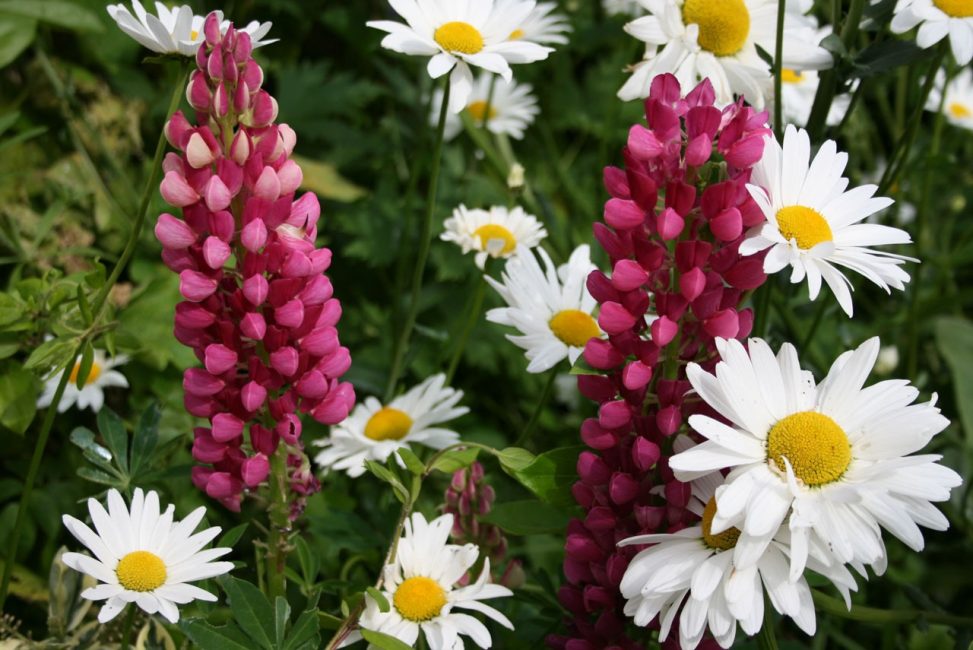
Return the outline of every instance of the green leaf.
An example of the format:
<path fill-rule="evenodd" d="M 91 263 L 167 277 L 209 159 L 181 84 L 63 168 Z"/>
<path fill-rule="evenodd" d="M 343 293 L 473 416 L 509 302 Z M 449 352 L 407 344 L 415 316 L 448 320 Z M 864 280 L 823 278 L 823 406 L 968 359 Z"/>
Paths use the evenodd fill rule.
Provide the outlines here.
<path fill-rule="evenodd" d="M 18 321 L 24 316 L 24 305 L 12 295 L 5 293 L 0 293 L 0 326 L 4 326 Z"/>
<path fill-rule="evenodd" d="M 11 15 L 0 15 L 0 68 L 5 67 L 11 63 L 25 50 L 32 44 L 36 36 L 37 21 L 29 18 Z"/>
<path fill-rule="evenodd" d="M 513 447 L 502 449 L 497 456 L 503 468 L 509 472 L 523 470 L 536 460 L 535 455 L 525 449 Z"/>
<path fill-rule="evenodd" d="M 131 476 L 137 476 L 141 467 L 150 465 L 158 440 L 158 425 L 162 414 L 157 403 L 153 403 L 143 411 L 136 426 L 132 439 L 130 455 L 130 472 Z"/>
<path fill-rule="evenodd" d="M 335 630 L 340 628 L 343 623 L 343 619 L 325 612 L 318 611 L 318 621 L 320 629 Z"/>
<path fill-rule="evenodd" d="M 37 380 L 33 373 L 18 367 L 14 367 L 4 371 L 0 376 L 0 424 L 18 434 L 23 435 L 33 420 L 36 413 L 37 391 Z"/>
<path fill-rule="evenodd" d="M 77 475 L 83 479 L 96 483 L 120 488 L 124 486 L 122 481 L 116 476 L 91 467 L 84 466 L 77 469 Z"/>
<path fill-rule="evenodd" d="M 213 626 L 201 619 L 190 619 L 181 621 L 180 627 L 193 642 L 194 646 L 202 650 L 253 650 L 253 644 L 235 625 L 229 625 L 218 627 Z"/>
<path fill-rule="evenodd" d="M 302 167 L 303 177 L 301 188 L 312 191 L 320 197 L 342 202 L 352 202 L 366 195 L 365 190 L 342 177 L 334 166 L 330 164 L 292 155 L 292 159 Z"/>
<path fill-rule="evenodd" d="M 857 57 L 854 62 L 853 77 L 865 78 L 884 73 L 896 67 L 910 64 L 925 59 L 932 55 L 934 49 L 925 50 L 921 48 L 912 41 L 906 40 L 892 39 L 874 43 L 865 48 Z"/>
<path fill-rule="evenodd" d="M 370 586 L 366 588 L 366 592 L 376 603 L 382 613 L 386 613 L 390 611 L 390 605 L 384 594 L 374 587 Z"/>
<path fill-rule="evenodd" d="M 274 620 L 275 630 L 275 647 L 280 648 L 284 642 L 286 628 L 290 617 L 291 609 L 286 599 L 282 596 L 275 597 L 275 616 Z"/>
<path fill-rule="evenodd" d="M 412 450 L 407 447 L 402 447 L 396 451 L 408 470 L 413 474 L 417 476 L 422 475 L 425 470 L 425 465 Z"/>
<path fill-rule="evenodd" d="M 234 527 L 223 534 L 218 541 L 216 545 L 218 547 L 233 547 L 240 539 L 248 527 L 248 522 L 243 523 Z"/>
<path fill-rule="evenodd" d="M 110 451 L 96 442 L 94 433 L 88 429 L 83 427 L 77 427 L 71 433 L 69 437 L 70 441 L 81 449 L 84 455 L 87 460 L 100 468 L 114 474 L 112 463 L 113 456 Z"/>
<path fill-rule="evenodd" d="M 379 632 L 363 629 L 361 630 L 362 638 L 382 650 L 411 650 L 411 647 L 395 638 Z"/>
<path fill-rule="evenodd" d="M 459 470 L 470 466 L 476 459 L 480 451 L 479 447 L 454 450 L 446 453 L 439 457 L 434 463 L 432 467 L 433 470 L 451 474 Z"/>
<path fill-rule="evenodd" d="M 98 32 L 103 31 L 103 25 L 96 15 L 75 3 L 62 0 L 0 0 L 0 13 L 10 14 L 43 22 L 76 31 L 87 31 Z"/>
<path fill-rule="evenodd" d="M 370 460 L 365 462 L 366 468 L 374 475 L 381 480 L 390 484 L 396 496 L 402 503 L 409 499 L 410 493 L 395 474 L 390 470 L 381 464 L 375 461 Z"/>
<path fill-rule="evenodd" d="M 299 563 L 301 570 L 304 583 L 309 588 L 315 584 L 320 568 L 320 559 L 317 554 L 313 553 L 310 549 L 306 541 L 301 537 L 295 538 L 295 546 Z"/>
<path fill-rule="evenodd" d="M 512 469 L 504 465 L 505 470 L 543 501 L 555 505 L 573 505 L 574 501 L 570 492 L 570 486 L 578 479 L 576 467 L 579 454 L 586 449 L 582 446 L 559 448 L 540 455 L 522 469 Z"/>
<path fill-rule="evenodd" d="M 605 374 L 604 371 L 597 370 L 588 364 L 582 355 L 580 355 L 571 368 L 569 374 L 572 375 L 601 375 Z"/>
<path fill-rule="evenodd" d="M 968 442 L 973 442 L 973 402 L 970 398 L 973 393 L 973 321 L 960 317 L 943 317 L 935 321 L 935 332 L 936 342 L 943 358 L 951 370 L 956 400 L 962 426 Z"/>
<path fill-rule="evenodd" d="M 89 376 L 92 370 L 94 362 L 94 350 L 89 340 L 84 342 L 80 362 L 78 365 L 78 370 L 74 380 L 75 385 L 79 391 L 85 387 Z"/>
<path fill-rule="evenodd" d="M 122 421 L 111 409 L 105 407 L 97 414 L 97 422 L 99 430 L 108 448 L 114 456 L 116 464 L 128 475 L 128 434 Z"/>
<path fill-rule="evenodd" d="M 319 627 L 326 627 L 320 622 L 317 610 L 308 610 L 301 614 L 292 627 L 290 633 L 282 646 L 281 650 L 302 650 L 320 647 Z M 334 629 L 339 629 L 340 623 Z M 327 616 L 321 612 L 322 617 Z"/>
<path fill-rule="evenodd" d="M 44 342 L 33 351 L 25 363 L 24 368 L 29 370 L 40 369 L 44 372 L 52 371 L 64 368 L 71 360 L 71 356 L 77 345 L 77 341 L 69 338 L 56 338 Z"/>
<path fill-rule="evenodd" d="M 254 584 L 230 576 L 222 580 L 223 587 L 227 594 L 232 614 L 238 625 L 246 634 L 263 648 L 270 650 L 274 648 L 273 641 L 275 612 L 264 594 Z"/>
<path fill-rule="evenodd" d="M 507 533 L 515 535 L 529 535 L 547 533 L 563 533 L 572 515 L 570 511 L 536 500 L 524 500 L 496 504 L 488 514 L 480 517 L 480 521 L 498 526 Z"/>

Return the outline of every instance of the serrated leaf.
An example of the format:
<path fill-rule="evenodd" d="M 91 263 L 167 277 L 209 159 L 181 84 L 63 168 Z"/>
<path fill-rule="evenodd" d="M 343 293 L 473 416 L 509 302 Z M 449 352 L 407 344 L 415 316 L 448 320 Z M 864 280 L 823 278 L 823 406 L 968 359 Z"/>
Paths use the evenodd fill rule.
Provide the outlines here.
<path fill-rule="evenodd" d="M 103 31 L 102 22 L 92 12 L 77 4 L 61 0 L 0 0 L 0 13 L 14 15 L 39 21 L 76 31 L 87 31 L 98 32 Z"/>
<path fill-rule="evenodd" d="M 470 466 L 477 459 L 479 452 L 479 448 L 469 448 L 454 450 L 446 453 L 439 457 L 433 464 L 432 469 L 438 471 L 450 474 Z"/>
<path fill-rule="evenodd" d="M 521 469 L 512 470 L 504 467 L 511 475 L 543 501 L 550 504 L 567 506 L 575 504 L 570 492 L 570 487 L 578 479 L 576 467 L 579 454 L 587 448 L 581 446 L 576 447 L 558 448 L 537 456 L 533 461 Z"/>
<path fill-rule="evenodd" d="M 514 447 L 510 447 L 502 450 L 497 453 L 498 460 L 504 468 L 509 471 L 516 471 L 524 469 L 534 462 L 537 457 L 529 451 L 525 449 Z"/>
<path fill-rule="evenodd" d="M 106 407 L 99 411 L 97 417 L 98 428 L 108 448 L 113 454 L 116 463 L 127 475 L 129 470 L 128 457 L 128 434 L 122 421 L 112 410 Z"/>
<path fill-rule="evenodd" d="M 34 374 L 24 369 L 14 367 L 4 371 L 0 376 L 0 423 L 8 429 L 20 435 L 24 434 L 36 415 L 37 389 L 37 381 Z"/>
<path fill-rule="evenodd" d="M 560 534 L 564 532 L 572 515 L 569 510 L 558 507 L 536 500 L 524 500 L 496 504 L 490 512 L 478 518 L 481 522 L 496 525 L 509 534 L 518 535 L 528 535 L 548 533 Z"/>
<path fill-rule="evenodd" d="M 402 460 L 408 470 L 413 474 L 418 476 L 423 474 L 425 471 L 425 465 L 412 450 L 407 447 L 401 447 L 396 452 Z"/>
<path fill-rule="evenodd" d="M 194 646 L 202 650 L 253 650 L 253 644 L 240 630 L 231 624 L 220 627 L 216 627 L 200 619 L 190 619 L 181 621 L 180 627 L 193 642 Z"/>
<path fill-rule="evenodd" d="M 375 601 L 379 608 L 380 612 L 385 613 L 389 612 L 391 608 L 390 604 L 384 594 L 374 587 L 370 586 L 366 588 L 366 593 Z"/>
<path fill-rule="evenodd" d="M 280 648 L 284 642 L 286 628 L 289 621 L 291 610 L 290 606 L 287 601 L 282 595 L 275 598 L 275 613 L 274 620 L 275 642 L 275 647 Z"/>
<path fill-rule="evenodd" d="M 389 635 L 374 631 L 362 629 L 361 632 L 363 638 L 373 645 L 383 650 L 411 650 L 410 646 Z"/>
<path fill-rule="evenodd" d="M 275 611 L 264 594 L 254 585 L 243 580 L 231 577 L 226 577 L 221 581 L 229 599 L 230 608 L 234 618 L 241 629 L 255 642 L 267 650 L 273 650 L 274 624 Z"/>

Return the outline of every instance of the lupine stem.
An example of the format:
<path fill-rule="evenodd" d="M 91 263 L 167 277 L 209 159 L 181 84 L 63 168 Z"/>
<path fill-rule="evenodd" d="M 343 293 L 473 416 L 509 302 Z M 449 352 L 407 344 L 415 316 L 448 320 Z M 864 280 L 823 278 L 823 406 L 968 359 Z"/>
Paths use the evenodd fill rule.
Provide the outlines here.
<path fill-rule="evenodd" d="M 783 43 L 786 6 L 785 0 L 778 3 L 775 50 L 773 67 L 774 83 L 774 131 L 779 141 L 783 136 L 783 111 L 782 88 L 782 71 Z"/>
<path fill-rule="evenodd" d="M 546 382 L 542 393 L 529 420 L 513 446 L 520 447 L 526 445 L 552 393 L 557 376 L 557 370 L 554 368 L 548 371 L 548 378 Z"/>
<path fill-rule="evenodd" d="M 285 574 L 289 527 L 287 459 L 287 445 L 281 444 L 271 459 L 271 474 L 269 479 L 270 501 L 268 508 L 268 536 L 266 562 L 266 585 L 268 597 L 272 602 L 278 596 L 286 596 L 286 585 Z"/>
<path fill-rule="evenodd" d="M 461 331 L 447 369 L 446 376 L 446 385 L 449 385 L 454 376 L 467 345 L 470 335 L 481 315 L 487 284 L 483 278 L 478 275 L 477 282 L 465 322 Z"/>
<path fill-rule="evenodd" d="M 973 617 L 959 616 L 941 612 L 912 609 L 895 609 L 889 610 L 855 605 L 849 610 L 842 601 L 816 590 L 812 590 L 812 595 L 815 606 L 819 609 L 835 616 L 877 625 L 897 624 L 902 625 L 911 623 L 918 620 L 924 620 L 930 623 L 948 625 L 967 628 L 973 628 Z"/>
<path fill-rule="evenodd" d="M 11 575 L 16 561 L 17 551 L 31 496 L 59 403 L 70 379 L 70 372 L 62 372 L 51 403 L 46 412 L 38 433 L 33 454 L 27 473 L 8 547 L 0 589 L 0 611 L 2 611 L 7 597 Z M 165 131 L 161 131 L 146 184 L 144 188 L 136 217 L 125 248 L 105 283 L 92 302 L 93 324 L 82 337 L 69 363 L 77 359 L 102 316 L 111 290 L 132 257 L 144 225 L 152 192 L 156 185 L 166 144 Z M 166 120 L 177 109 L 185 91 L 185 82 L 188 72 L 188 63 L 184 68 L 171 99 Z"/>
<path fill-rule="evenodd" d="M 428 191 L 426 211 L 420 235 L 419 250 L 414 270 L 410 302 L 403 328 L 394 346 L 393 359 L 385 394 L 385 402 L 390 401 L 394 395 L 398 381 L 401 375 L 405 356 L 417 316 L 424 272 L 429 251 L 433 217 L 436 203 L 446 120 L 450 94 L 450 77 L 446 76 L 439 116 L 436 138 L 433 153 L 433 160 Z"/>

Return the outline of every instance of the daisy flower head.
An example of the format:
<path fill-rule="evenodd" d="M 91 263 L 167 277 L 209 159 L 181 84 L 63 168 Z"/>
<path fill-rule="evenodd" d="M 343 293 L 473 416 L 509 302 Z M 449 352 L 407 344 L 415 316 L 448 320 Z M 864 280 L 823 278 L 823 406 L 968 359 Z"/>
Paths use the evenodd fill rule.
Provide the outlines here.
<path fill-rule="evenodd" d="M 382 47 L 405 54 L 431 57 L 426 70 L 434 80 L 451 72 L 449 108 L 452 113 L 457 113 L 467 106 L 473 83 L 471 65 L 500 75 L 508 82 L 512 77 L 511 64 L 523 64 L 545 59 L 552 49 L 524 39 L 509 39 L 536 6 L 534 0 L 510 0 L 498 5 L 492 0 L 442 3 L 437 0 L 390 0 L 390 5 L 407 23 L 383 20 L 367 22 L 368 26 L 387 32 L 382 42 Z"/>
<path fill-rule="evenodd" d="M 524 350 L 529 361 L 527 372 L 542 373 L 566 359 L 573 365 L 589 339 L 604 336 L 593 314 L 596 303 L 586 287 L 587 276 L 596 268 L 590 259 L 589 245 L 580 245 L 571 255 L 566 264 L 557 269 L 545 250 L 536 248 L 544 264 L 543 269 L 531 249 L 521 246 L 505 265 L 501 282 L 485 276 L 486 280 L 500 295 L 508 306 L 487 311 L 487 320 L 518 329 L 521 335 L 507 335 L 508 340 Z"/>
<path fill-rule="evenodd" d="M 90 408 L 94 413 L 100 411 L 104 403 L 104 389 L 111 387 L 128 388 L 128 380 L 115 368 L 122 365 L 128 361 L 128 357 L 122 354 L 108 359 L 103 351 L 95 349 L 91 367 L 81 389 L 76 386 L 81 370 L 81 357 L 77 358 L 71 367 L 63 372 L 70 372 L 69 381 L 57 407 L 58 412 L 63 413 L 76 404 L 79 409 Z M 63 373 L 50 377 L 45 383 L 44 389 L 37 402 L 37 408 L 45 408 L 51 405 Z"/>
<path fill-rule="evenodd" d="M 729 105 L 738 94 L 758 110 L 763 109 L 770 68 L 758 55 L 758 46 L 768 52 L 775 52 L 777 0 L 641 0 L 649 14 L 626 24 L 625 31 L 647 44 L 644 61 L 635 65 L 631 76 L 617 94 L 625 101 L 649 96 L 652 81 L 658 74 L 673 73 L 684 88 L 694 87 L 704 78 L 709 78 L 715 88 L 717 105 Z M 783 67 L 800 70 L 828 68 L 833 64 L 832 56 L 815 42 L 803 40 L 800 29 L 805 23 L 797 12 L 786 12 Z"/>
<path fill-rule="evenodd" d="M 172 624 L 179 620 L 179 606 L 195 600 L 216 601 L 216 596 L 189 583 L 225 574 L 233 568 L 233 562 L 215 560 L 231 552 L 231 548 L 202 549 L 220 533 L 220 527 L 212 527 L 198 533 L 193 533 L 206 513 L 205 507 L 199 507 L 181 521 L 173 521 L 174 508 L 171 504 L 161 513 L 158 493 L 135 488 L 130 508 L 116 489 L 108 490 L 107 509 L 96 499 L 88 499 L 88 509 L 94 529 L 68 514 L 62 517 L 64 525 L 94 556 L 71 552 L 63 554 L 63 562 L 71 568 L 95 578 L 101 583 L 82 592 L 81 597 L 95 601 L 106 601 L 97 616 L 100 623 L 112 621 L 129 603 L 134 603 L 148 614 L 159 613 Z"/>
<path fill-rule="evenodd" d="M 453 545 L 446 543 L 453 525 L 453 514 L 445 514 L 428 523 L 421 513 L 415 513 L 406 521 L 404 534 L 398 543 L 394 562 L 384 568 L 383 594 L 391 606 L 384 614 L 374 600 L 366 594 L 366 606 L 360 620 L 361 628 L 385 633 L 411 646 L 415 645 L 421 631 L 430 650 L 455 650 L 465 647 L 460 635 L 469 636 L 479 648 L 490 648 L 493 640 L 486 626 L 476 618 L 459 610 L 474 610 L 510 629 L 514 626 L 503 614 L 482 601 L 512 595 L 508 588 L 488 582 L 490 574 L 489 558 L 484 558 L 483 569 L 474 583 L 459 588 L 457 584 L 477 562 L 479 550 L 475 544 Z"/>
<path fill-rule="evenodd" d="M 934 87 L 926 106 L 926 110 L 938 112 L 941 106 L 947 120 L 955 126 L 973 131 L 973 71 L 969 68 L 964 68 L 946 84 L 944 73 L 940 71 Z"/>
<path fill-rule="evenodd" d="M 571 32 L 571 27 L 566 16 L 556 12 L 558 8 L 556 2 L 538 2 L 533 9 L 511 33 L 508 37 L 509 40 L 525 40 L 536 43 L 545 44 L 568 44 L 568 39 L 565 34 Z M 496 12 L 504 12 L 522 0 L 496 0 Z"/>
<path fill-rule="evenodd" d="M 915 40 L 921 48 L 929 48 L 948 36 L 951 49 L 956 62 L 961 66 L 968 64 L 973 58 L 973 4 L 966 0 L 899 0 L 896 6 L 891 28 L 894 33 L 903 33 L 920 26 Z"/>
<path fill-rule="evenodd" d="M 437 374 L 384 405 L 377 398 L 369 397 L 356 407 L 342 423 L 332 428 L 330 436 L 314 443 L 324 449 L 314 458 L 323 471 L 346 471 L 349 477 L 357 477 L 365 473 L 365 460 L 383 462 L 397 450 L 415 443 L 436 449 L 442 449 L 459 441 L 459 434 L 452 430 L 436 426 L 466 414 L 470 409 L 457 405 L 463 396 L 463 391 L 445 387 L 445 374 Z"/>
<path fill-rule="evenodd" d="M 909 234 L 901 229 L 879 224 L 861 222 L 871 215 L 892 205 L 893 199 L 874 196 L 878 186 L 863 185 L 847 191 L 849 180 L 843 176 L 848 158 L 846 153 L 837 151 L 836 143 L 830 140 L 824 143 L 812 160 L 808 133 L 791 125 L 785 131 L 783 149 L 773 136 L 768 136 L 762 159 L 754 166 L 749 192 L 768 220 L 752 229 L 740 247 L 741 255 L 751 255 L 770 248 L 764 262 L 764 272 L 771 274 L 792 266 L 791 283 L 797 283 L 807 279 L 811 301 L 817 298 L 823 280 L 831 289 L 843 310 L 851 317 L 853 312 L 850 281 L 838 267 L 843 267 L 857 272 L 889 292 L 894 288 L 902 290 L 910 278 L 901 266 L 912 258 L 874 250 L 870 246 L 912 243 Z"/>
<path fill-rule="evenodd" d="M 819 73 L 815 70 L 800 70 L 784 67 L 781 73 L 782 102 L 784 123 L 802 126 L 807 124 L 819 84 Z M 825 122 L 831 126 L 839 124 L 844 117 L 850 105 L 851 96 L 845 92 L 835 96 Z M 818 43 L 833 33 L 832 27 L 816 28 L 812 23 L 807 26 L 795 29 L 804 41 Z M 769 81 L 768 96 L 773 96 L 773 77 Z"/>
<path fill-rule="evenodd" d="M 935 405 L 936 397 L 925 403 L 914 403 L 920 392 L 902 380 L 887 380 L 863 387 L 879 355 L 880 343 L 876 337 L 837 358 L 824 380 L 817 385 L 810 373 L 802 370 L 794 346 L 784 343 L 776 357 L 765 340 L 753 338 L 746 349 L 740 341 L 716 339 L 721 359 L 712 375 L 696 364 L 689 364 L 686 375 L 700 398 L 716 411 L 722 420 L 699 414 L 689 417 L 689 425 L 707 441 L 673 456 L 669 464 L 679 480 L 687 481 L 730 468 L 725 484 L 716 491 L 717 510 L 711 528 L 718 533 L 735 526 L 743 532 L 733 551 L 737 568 L 753 566 L 783 525 L 791 533 L 790 576 L 794 581 L 804 569 L 811 545 L 820 543 L 842 564 L 871 565 L 878 574 L 884 572 L 886 557 L 880 528 L 886 529 L 914 550 L 922 550 L 924 542 L 918 524 L 936 530 L 948 529 L 948 521 L 931 503 L 948 500 L 951 488 L 961 485 L 961 478 L 953 470 L 938 464 L 939 455 L 913 455 L 950 424 Z"/>
<path fill-rule="evenodd" d="M 501 79 L 490 73 L 483 73 L 476 79 L 464 109 L 476 125 L 484 124 L 491 133 L 506 135 L 515 139 L 522 139 L 526 128 L 533 123 L 540 110 L 531 85 Z M 462 129 L 462 122 L 458 114 L 449 113 L 446 118 L 445 137 L 452 140 Z M 438 123 L 439 107 L 442 102 L 443 90 L 438 88 L 434 95 L 429 122 L 434 126 Z"/>
<path fill-rule="evenodd" d="M 508 258 L 514 254 L 519 246 L 534 248 L 547 236 L 546 230 L 536 217 L 527 213 L 519 206 L 511 209 L 501 206 L 493 206 L 489 210 L 479 209 L 468 209 L 465 205 L 461 205 L 454 210 L 453 215 L 444 222 L 445 230 L 440 237 L 442 241 L 450 241 L 461 247 L 463 254 L 476 250 L 475 263 L 482 270 L 487 258 Z"/>
<path fill-rule="evenodd" d="M 814 635 L 816 620 L 810 588 L 803 574 L 793 581 L 789 577 L 790 537 L 786 528 L 777 533 L 751 567 L 735 567 L 733 550 L 741 536 L 741 530 L 732 527 L 719 533 L 713 532 L 713 520 L 717 510 L 715 494 L 722 482 L 722 475 L 715 473 L 693 481 L 688 508 L 701 518 L 698 525 L 670 534 L 641 535 L 622 540 L 620 546 L 650 544 L 631 559 L 620 584 L 621 595 L 627 600 L 624 611 L 638 626 L 647 626 L 657 615 L 660 622 L 660 641 L 665 641 L 677 616 L 680 647 L 684 650 L 696 649 L 707 629 L 723 649 L 732 647 L 738 624 L 751 637 L 761 629 L 766 594 L 775 610 L 791 618 L 807 634 Z M 857 589 L 854 579 L 844 566 L 831 561 L 826 551 L 816 544 L 809 550 L 808 567 L 832 581 L 849 603 L 851 590 Z"/>

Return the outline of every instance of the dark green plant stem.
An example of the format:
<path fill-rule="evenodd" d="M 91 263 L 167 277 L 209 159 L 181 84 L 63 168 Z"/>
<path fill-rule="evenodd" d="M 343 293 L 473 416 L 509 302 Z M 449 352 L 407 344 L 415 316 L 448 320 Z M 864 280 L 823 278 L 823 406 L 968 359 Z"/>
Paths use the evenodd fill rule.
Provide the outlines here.
<path fill-rule="evenodd" d="M 834 69 L 830 69 L 821 73 L 819 87 L 814 100 L 806 128 L 810 135 L 812 142 L 819 140 L 836 93 L 838 79 Z M 842 25 L 841 38 L 845 50 L 850 52 L 858 35 L 862 15 L 866 4 L 866 0 L 852 0 L 851 5 Z"/>
<path fill-rule="evenodd" d="M 783 135 L 783 107 L 782 92 L 783 44 L 786 9 L 786 2 L 782 1 L 778 3 L 776 30 L 775 52 L 773 65 L 774 87 L 774 131 L 778 139 L 782 141 Z"/>
<path fill-rule="evenodd" d="M 403 369 L 404 359 L 417 317 L 424 273 L 429 251 L 433 217 L 435 210 L 441 164 L 443 141 L 450 94 L 450 77 L 448 74 L 444 83 L 442 104 L 441 104 L 428 191 L 426 211 L 420 234 L 419 249 L 413 274 L 410 301 L 403 328 L 393 350 L 393 358 L 384 400 L 387 404 L 392 398 Z"/>
<path fill-rule="evenodd" d="M 128 604 L 128 610 L 124 623 L 123 633 L 121 641 L 120 650 L 127 650 L 130 648 L 132 635 L 134 626 L 134 622 L 138 608 L 135 602 Z"/>
<path fill-rule="evenodd" d="M 450 385 L 464 353 L 471 334 L 482 313 L 482 309 L 486 293 L 487 284 L 483 276 L 477 276 L 477 283 L 466 318 L 458 338 L 446 372 L 446 385 Z"/>
<path fill-rule="evenodd" d="M 556 368 L 552 368 L 548 373 L 548 377 L 540 397 L 537 402 L 530 419 L 525 426 L 522 432 L 513 445 L 517 447 L 523 447 L 528 443 L 541 414 L 546 406 L 551 396 L 558 373 Z"/>
<path fill-rule="evenodd" d="M 774 279 L 771 277 L 758 291 L 757 299 L 754 306 L 755 324 L 753 330 L 757 337 L 765 338 L 769 330 L 770 318 L 769 308 L 775 284 Z"/>
<path fill-rule="evenodd" d="M 922 115 L 929 97 L 935 85 L 936 73 L 940 68 L 948 50 L 948 39 L 944 39 L 927 73 L 925 81 L 921 90 L 919 100 L 907 125 L 905 134 L 899 141 L 879 184 L 878 195 L 884 195 L 896 182 L 907 162 L 922 122 Z"/>
<path fill-rule="evenodd" d="M 765 603 L 764 608 L 764 620 L 760 631 L 757 636 L 757 645 L 762 650 L 779 650 L 774 628 L 774 622 L 772 614 L 773 610 L 768 598 Z"/>
<path fill-rule="evenodd" d="M 912 609 L 895 609 L 889 610 L 856 605 L 849 610 L 845 605 L 843 601 L 825 594 L 817 590 L 812 590 L 813 601 L 817 609 L 842 618 L 878 625 L 886 625 L 890 624 L 903 625 L 921 620 L 935 624 L 941 624 L 967 628 L 973 628 L 973 617 L 959 616 L 940 612 Z"/>
<path fill-rule="evenodd" d="M 38 433 L 33 454 L 27 473 L 8 547 L 0 589 L 0 611 L 3 611 L 20 539 L 33 489 L 59 404 L 70 378 L 70 372 L 63 371 L 51 403 L 46 412 Z M 148 205 L 157 182 L 166 143 L 164 131 L 160 130 L 160 135 L 147 182 L 143 190 L 138 212 L 125 248 L 103 286 L 91 303 L 94 321 L 80 341 L 69 363 L 73 363 L 82 352 L 88 338 L 98 331 L 98 325 L 107 306 L 109 293 L 134 253 L 147 216 Z M 187 62 L 172 97 L 167 114 L 167 119 L 177 108 L 185 91 L 185 81 L 189 70 Z"/>
<path fill-rule="evenodd" d="M 268 535 L 266 561 L 266 589 L 268 598 L 273 602 L 277 596 L 286 596 L 286 580 L 285 576 L 286 560 L 289 543 L 289 523 L 287 445 L 281 444 L 271 460 L 271 472 L 269 480 L 270 494 L 270 501 L 268 505 Z"/>
<path fill-rule="evenodd" d="M 489 122 L 496 85 L 497 75 L 492 75 L 490 80 L 484 113 L 480 126 L 483 129 L 487 129 Z"/>
<path fill-rule="evenodd" d="M 825 313 L 829 304 L 827 300 L 821 299 L 819 295 L 819 304 L 811 325 L 802 340 L 799 350 L 802 351 L 808 349 L 813 340 L 818 328 L 822 321 Z"/>

